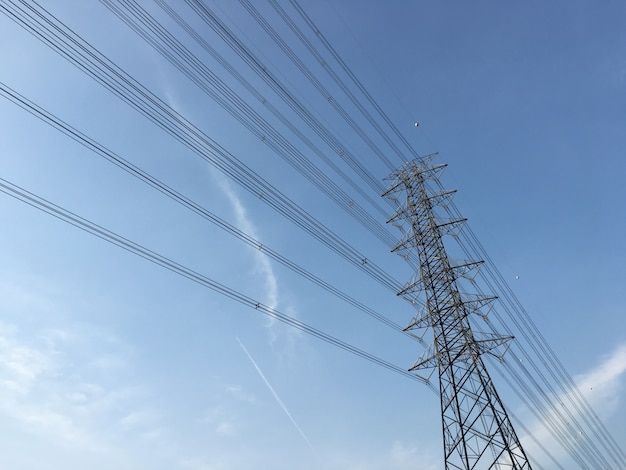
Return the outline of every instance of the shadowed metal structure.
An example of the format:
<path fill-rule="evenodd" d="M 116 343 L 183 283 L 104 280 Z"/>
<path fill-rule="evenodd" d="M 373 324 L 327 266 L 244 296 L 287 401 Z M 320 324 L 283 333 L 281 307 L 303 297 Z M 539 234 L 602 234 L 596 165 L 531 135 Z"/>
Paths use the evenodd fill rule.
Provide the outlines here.
<path fill-rule="evenodd" d="M 426 331 L 432 331 L 434 340 L 410 370 L 434 368 L 438 370 L 446 469 L 531 469 L 530 465 L 481 357 L 485 353 L 493 353 L 513 338 L 478 331 L 470 326 L 470 315 L 485 315 L 482 309 L 494 301 L 495 297 L 461 294 L 457 280 L 470 274 L 483 262 L 479 261 L 451 262 L 442 240 L 444 235 L 456 235 L 466 219 L 441 219 L 436 216 L 434 208 L 445 205 L 455 191 L 434 191 L 427 182 L 437 179 L 439 173 L 446 165 L 432 165 L 432 155 L 407 162 L 387 178 L 393 183 L 383 195 L 397 203 L 399 207 L 389 221 L 400 228 L 404 236 L 392 250 L 409 261 L 417 255 L 419 266 L 414 277 L 398 294 L 414 304 L 423 292 L 426 305 L 405 329 L 421 340 Z"/>

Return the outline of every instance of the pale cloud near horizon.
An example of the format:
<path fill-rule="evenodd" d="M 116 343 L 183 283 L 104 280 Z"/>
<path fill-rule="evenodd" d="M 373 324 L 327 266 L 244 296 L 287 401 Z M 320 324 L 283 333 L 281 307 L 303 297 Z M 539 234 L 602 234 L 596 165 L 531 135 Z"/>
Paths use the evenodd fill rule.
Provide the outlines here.
<path fill-rule="evenodd" d="M 607 418 L 620 404 L 620 397 L 624 384 L 624 372 L 626 372 L 626 344 L 621 344 L 612 353 L 603 357 L 598 365 L 587 372 L 573 377 L 581 393 L 601 419 Z M 558 461 L 560 456 L 565 457 L 565 451 L 556 441 L 554 437 L 542 423 L 536 420 L 528 426 L 529 434 L 521 435 L 520 439 L 524 448 L 528 455 L 543 455 L 543 451 L 539 449 L 535 441 L 540 442 Z M 569 403 L 568 399 L 562 394 L 559 399 Z M 575 418 L 581 418 L 577 414 Z M 529 433 L 534 439 L 530 439 Z"/>
<path fill-rule="evenodd" d="M 396 440 L 384 444 L 380 451 L 370 454 L 364 448 L 358 458 L 353 455 L 344 455 L 340 453 L 334 456 L 330 462 L 326 462 L 327 466 L 321 468 L 338 469 L 349 468 L 353 470 L 378 470 L 382 468 L 389 470 L 440 470 L 443 466 L 441 449 L 430 444 L 421 445 L 417 442 L 409 442 L 402 440 Z"/>
<path fill-rule="evenodd" d="M 574 379 L 582 393 L 591 405 L 600 416 L 607 417 L 619 405 L 620 397 L 620 392 L 623 387 L 623 376 L 626 371 L 626 344 L 622 344 L 612 353 L 604 357 L 603 360 L 598 367 L 585 374 L 577 376 Z"/>
<path fill-rule="evenodd" d="M 0 276 L 0 293 L 3 299 L 3 319 L 0 323 L 0 417 L 13 436 L 21 436 L 43 461 L 59 455 L 58 466 L 67 466 L 68 462 L 93 461 L 93 468 L 110 468 L 126 460 L 128 437 L 149 437 L 159 427 L 158 416 L 146 408 L 146 388 L 134 382 L 132 349 L 106 327 L 71 317 L 76 305 L 66 302 L 68 290 L 61 285 L 28 277 L 23 278 L 16 274 L 10 281 L 5 282 L 5 276 Z M 24 464 L 30 456 L 20 457 L 16 454 L 5 457 Z"/>
<path fill-rule="evenodd" d="M 92 452 L 104 451 L 106 445 L 86 427 L 85 412 L 93 399 L 98 399 L 93 395 L 89 396 L 86 387 L 72 379 L 72 373 L 48 345 L 43 341 L 38 342 L 30 337 L 24 337 L 16 327 L 0 324 L 0 409 L 0 413 L 18 429 L 36 439 L 44 439 L 48 442 L 55 442 L 59 445 L 72 444 L 78 448 Z M 38 336 L 42 337 L 43 333 L 39 332 Z M 91 389 L 100 387 L 93 385 Z"/>
<path fill-rule="evenodd" d="M 390 459 L 393 464 L 393 468 L 399 470 L 406 470 L 418 468 L 421 470 L 438 470 L 441 466 L 438 458 L 429 450 L 420 449 L 414 445 L 408 445 L 399 441 L 394 442 L 390 451 Z"/>

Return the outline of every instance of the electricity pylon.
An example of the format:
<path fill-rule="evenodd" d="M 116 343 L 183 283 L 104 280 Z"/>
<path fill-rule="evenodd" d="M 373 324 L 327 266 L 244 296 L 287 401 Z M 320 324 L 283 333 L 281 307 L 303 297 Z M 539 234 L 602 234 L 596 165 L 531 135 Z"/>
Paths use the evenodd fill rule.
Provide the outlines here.
<path fill-rule="evenodd" d="M 491 303 L 496 297 L 460 294 L 458 280 L 476 268 L 482 262 L 472 261 L 455 263 L 448 258 L 442 239 L 447 234 L 456 235 L 465 219 L 439 219 L 433 208 L 446 205 L 454 191 L 442 191 L 432 184 L 446 165 L 432 165 L 433 155 L 405 163 L 388 177 L 393 183 L 383 195 L 397 203 L 399 207 L 389 221 L 400 228 L 404 236 L 393 250 L 408 260 L 418 259 L 419 267 L 414 277 L 398 294 L 415 304 L 419 295 L 424 294 L 425 306 L 404 330 L 431 330 L 434 337 L 432 344 L 409 370 L 414 371 L 430 368 L 438 370 L 444 446 L 445 468 L 466 470 L 503 469 L 530 470 L 530 465 L 481 357 L 485 353 L 495 354 L 495 349 L 506 344 L 511 338 L 472 330 L 469 317 L 474 314 L 483 314 L 482 309 Z M 421 339 L 425 335 L 412 334 Z"/>

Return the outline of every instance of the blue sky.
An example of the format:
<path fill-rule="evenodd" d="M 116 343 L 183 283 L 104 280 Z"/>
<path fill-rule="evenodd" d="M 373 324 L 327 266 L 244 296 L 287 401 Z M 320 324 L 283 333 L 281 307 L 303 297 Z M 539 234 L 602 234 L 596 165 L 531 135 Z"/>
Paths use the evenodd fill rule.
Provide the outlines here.
<path fill-rule="evenodd" d="M 427 387 L 352 356 L 89 235 L 2 194 L 0 289 L 0 440 L 6 468 L 292 469 L 433 469 L 442 467 L 438 399 Z M 330 1 L 301 4 L 420 155 L 440 151 L 439 161 L 449 163 L 441 183 L 457 190 L 456 204 L 540 330 L 618 442 L 626 442 L 624 390 L 626 355 L 624 236 L 626 117 L 626 6 L 618 2 L 507 3 Z M 419 347 L 186 210 L 4 99 L 0 101 L 0 177 L 289 315 L 400 366 L 408 368 L 422 351 Z M 398 323 L 407 324 L 414 314 L 409 306 L 296 227 L 17 26 L 3 14 L 0 18 L 0 81 L 250 235 Z M 400 280 L 409 280 L 409 267 L 205 95 L 98 2 L 41 1 L 57 17 L 257 173 Z M 275 47 L 237 2 L 208 3 L 327 126 L 380 180 L 389 173 Z M 195 51 L 269 122 L 304 149 L 290 131 L 196 47 Z M 505 386 L 502 398 L 543 442 L 551 442 Z M 253 73 L 245 75 L 311 139 L 315 138 Z M 247 70 L 228 48 L 206 30 L 212 45 L 243 71 Z M 328 78 L 293 38 L 290 43 L 326 84 Z M 194 43 L 170 21 L 163 20 L 191 49 Z M 530 456 L 550 468 L 548 460 L 528 442 Z M 266 1 L 254 4 L 280 28 Z M 179 10 L 199 29 L 203 24 L 181 5 Z M 164 19 L 160 9 L 148 1 L 141 3 Z M 569 462 L 554 445 L 554 456 Z M 342 182 L 320 163 L 338 185 Z"/>

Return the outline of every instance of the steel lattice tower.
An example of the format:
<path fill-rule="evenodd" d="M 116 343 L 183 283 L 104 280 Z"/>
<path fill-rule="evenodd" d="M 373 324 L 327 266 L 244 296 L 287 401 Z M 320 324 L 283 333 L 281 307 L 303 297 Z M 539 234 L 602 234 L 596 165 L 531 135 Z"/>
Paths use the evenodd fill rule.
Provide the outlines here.
<path fill-rule="evenodd" d="M 433 155 L 408 162 L 392 173 L 387 179 L 392 181 L 391 187 L 382 195 L 396 202 L 399 207 L 389 221 L 400 228 L 405 236 L 393 250 L 408 260 L 417 258 L 420 266 L 414 277 L 398 294 L 415 304 L 418 296 L 424 293 L 425 307 L 404 330 L 431 330 L 434 337 L 432 344 L 409 370 L 432 368 L 438 369 L 446 470 L 457 469 L 531 469 L 530 465 L 486 368 L 481 355 L 488 352 L 495 354 L 495 349 L 507 343 L 512 338 L 479 332 L 470 325 L 470 314 L 483 314 L 481 308 L 490 304 L 496 297 L 461 294 L 458 285 L 459 278 L 466 275 L 482 262 L 476 261 L 455 263 L 448 258 L 442 239 L 445 234 L 455 235 L 465 219 L 439 219 L 433 208 L 446 205 L 454 191 L 443 191 L 436 185 L 438 174 L 446 165 L 432 165 Z M 424 334 L 411 333 L 421 339 Z"/>

